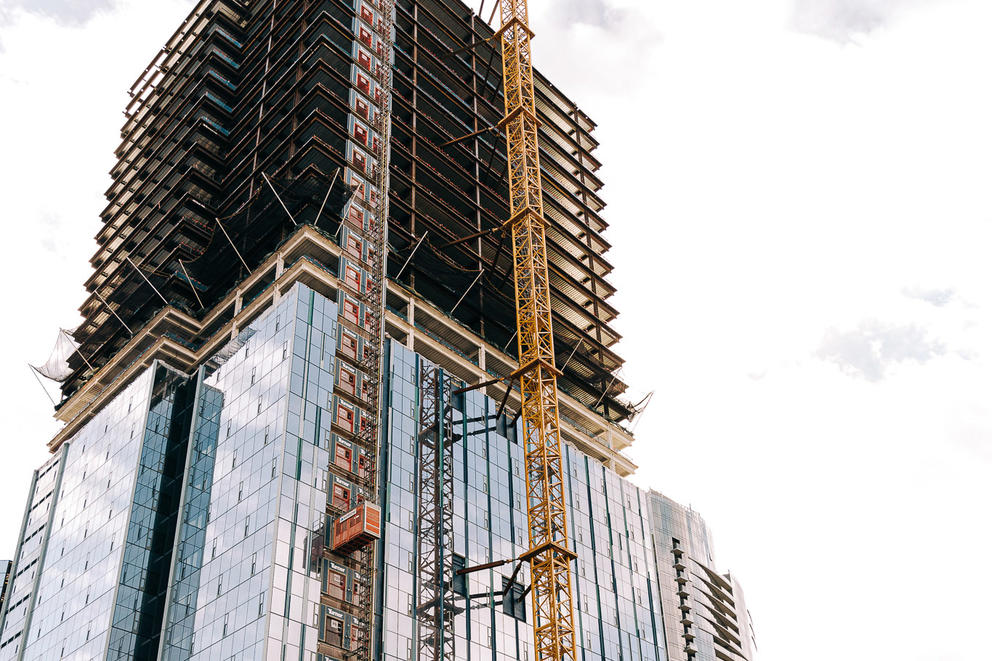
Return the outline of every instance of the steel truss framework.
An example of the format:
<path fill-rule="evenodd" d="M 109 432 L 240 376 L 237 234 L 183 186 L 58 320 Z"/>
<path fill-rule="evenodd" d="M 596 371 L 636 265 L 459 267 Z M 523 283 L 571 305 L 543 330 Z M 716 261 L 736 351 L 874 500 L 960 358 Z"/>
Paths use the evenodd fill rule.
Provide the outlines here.
<path fill-rule="evenodd" d="M 501 78 L 501 41 L 480 15 L 460 9 L 461 3 L 442 0 L 398 0 L 396 65 L 398 73 L 394 99 L 393 177 L 390 276 L 412 289 L 490 343 L 515 357 L 515 300 L 509 282 L 514 270 L 507 232 L 496 231 L 509 216 L 504 146 L 500 131 L 491 130 L 504 115 Z M 614 290 L 604 278 L 613 268 L 605 258 L 610 246 L 600 235 L 607 225 L 599 214 L 604 205 L 596 193 L 602 185 L 596 175 L 594 123 L 557 89 L 535 71 L 535 94 L 540 125 L 541 159 L 545 191 L 549 272 L 556 343 L 559 388 L 610 420 L 619 421 L 633 414 L 620 398 L 626 386 L 615 373 L 623 361 L 612 349 L 620 335 L 609 326 L 616 312 L 608 302 Z M 581 346 L 569 362 L 565 358 Z"/>
<path fill-rule="evenodd" d="M 162 307 L 164 301 L 200 319 L 300 225 L 313 224 L 333 233 L 350 177 L 340 176 L 330 196 L 326 190 L 339 168 L 349 169 L 353 146 L 374 163 L 374 152 L 363 138 L 352 135 L 356 119 L 370 135 L 377 130 L 368 113 L 350 108 L 356 68 L 373 83 L 376 69 L 360 61 L 354 31 L 361 3 L 356 0 L 269 0 L 247 4 L 238 0 L 202 0 L 134 85 L 100 233 L 81 324 L 73 336 L 82 349 L 70 360 L 75 373 L 62 385 L 66 399 L 84 389 Z M 493 130 L 445 147 L 452 139 L 496 124 L 502 116 L 500 43 L 484 20 L 455 0 L 399 0 L 392 100 L 390 274 L 410 260 L 399 280 L 498 347 L 511 346 L 515 331 L 514 301 L 507 286 L 513 267 L 504 233 L 489 233 L 509 216 L 500 140 Z M 545 188 L 548 252 L 560 388 L 613 422 L 629 418 L 634 411 L 619 398 L 626 387 L 616 372 L 623 362 L 613 349 L 620 336 L 609 324 L 615 318 L 604 229 L 593 122 L 549 81 L 534 73 Z M 85 398 L 60 409 L 60 419 L 69 420 Z M 487 233 L 476 240 L 450 243 L 480 230 Z M 372 47 L 364 53 L 375 59 L 381 48 Z"/>
<path fill-rule="evenodd" d="M 531 41 L 526 0 L 501 0 L 506 142 L 508 161 L 512 238 L 517 317 L 517 335 L 528 494 L 529 551 L 523 556 L 531 565 L 535 657 L 539 661 L 576 661 L 571 566 L 575 556 L 569 545 L 562 470 L 560 427 L 548 271 L 543 198 L 531 53 Z"/>
<path fill-rule="evenodd" d="M 418 436 L 418 546 L 416 608 L 417 626 L 417 661 L 454 661 L 454 594 L 452 590 L 454 534 L 453 525 L 453 418 L 451 378 L 437 367 L 422 361 L 420 368 L 420 398 Z"/>

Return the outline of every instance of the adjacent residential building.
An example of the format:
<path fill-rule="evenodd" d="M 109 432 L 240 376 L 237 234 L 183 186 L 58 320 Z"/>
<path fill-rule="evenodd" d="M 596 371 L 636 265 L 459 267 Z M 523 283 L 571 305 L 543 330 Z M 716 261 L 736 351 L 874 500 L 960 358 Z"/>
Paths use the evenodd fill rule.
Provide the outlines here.
<path fill-rule="evenodd" d="M 734 576 L 716 569 L 711 532 L 700 514 L 652 490 L 648 495 L 650 524 L 654 537 L 654 552 L 658 570 L 662 617 L 664 621 L 668 658 L 672 661 L 733 661 L 739 659 L 753 659 L 756 649 L 752 622 L 744 601 L 743 590 Z"/>

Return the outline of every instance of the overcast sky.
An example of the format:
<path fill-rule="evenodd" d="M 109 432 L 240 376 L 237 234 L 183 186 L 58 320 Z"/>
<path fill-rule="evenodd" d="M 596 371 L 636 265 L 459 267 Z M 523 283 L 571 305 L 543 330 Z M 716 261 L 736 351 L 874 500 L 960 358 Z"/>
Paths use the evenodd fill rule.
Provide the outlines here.
<path fill-rule="evenodd" d="M 638 481 L 700 510 L 716 533 L 718 563 L 741 579 L 755 623 L 761 661 L 830 660 L 976 661 L 990 658 L 986 636 L 992 611 L 992 479 L 992 82 L 992 2 L 974 0 L 532 0 L 536 64 L 597 121 L 618 307 L 631 395 L 655 391 L 652 405 L 637 424 Z M 44 444 L 55 431 L 50 404 L 25 365 L 46 359 L 58 327 L 74 326 L 129 86 L 192 6 L 184 0 L 0 0 L 0 196 L 7 251 L 0 270 L 7 323 L 0 328 L 0 364 L 7 376 L 0 409 L 7 437 L 0 514 L 0 556 L 12 555 L 32 470 L 46 457 Z"/>

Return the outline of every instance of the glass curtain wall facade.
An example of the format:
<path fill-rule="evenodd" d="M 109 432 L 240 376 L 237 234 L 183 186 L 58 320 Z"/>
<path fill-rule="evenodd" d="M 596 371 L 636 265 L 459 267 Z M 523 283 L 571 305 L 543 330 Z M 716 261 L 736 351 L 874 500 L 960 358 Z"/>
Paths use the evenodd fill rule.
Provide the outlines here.
<path fill-rule="evenodd" d="M 666 659 L 659 616 L 653 607 L 659 600 L 645 493 L 568 445 L 566 457 L 570 511 L 575 549 L 579 556 L 577 570 L 578 637 L 584 661 L 624 659 L 651 661 Z M 498 411 L 500 403 L 473 390 L 453 397 L 453 474 L 448 478 L 454 482 L 453 547 L 450 551 L 455 568 L 465 568 L 517 557 L 527 549 L 527 524 L 521 423 Z M 419 375 L 430 362 L 394 341 L 390 343 L 387 421 L 384 551 L 384 577 L 383 660 L 406 661 L 417 644 L 416 592 L 418 491 L 417 458 L 418 405 L 423 397 Z M 533 650 L 528 571 L 525 565 L 517 574 L 510 563 L 501 568 L 475 572 L 453 580 L 455 659 L 473 661 L 522 661 L 531 659 Z"/>
<path fill-rule="evenodd" d="M 157 368 L 144 372 L 36 473 L 26 523 L 16 556 L 10 603 L 4 614 L 0 659 L 103 658 L 109 641 L 132 504 L 138 485 L 143 442 Z"/>
<path fill-rule="evenodd" d="M 312 558 L 313 532 L 324 524 L 327 495 L 329 416 L 317 413 L 330 407 L 331 374 L 337 331 L 337 304 L 298 285 L 279 304 L 237 336 L 191 378 L 157 364 L 135 380 L 36 473 L 18 547 L 11 592 L 3 617 L 0 659 L 314 659 L 320 590 L 320 565 Z"/>
<path fill-rule="evenodd" d="M 55 454 L 40 468 L 34 472 L 12 569 L 10 581 L 0 624 L 0 659 L 15 659 L 23 644 L 22 635 L 29 622 L 29 613 L 34 609 L 34 597 L 51 526 L 55 494 L 59 489 L 66 445 L 61 450 Z"/>
<path fill-rule="evenodd" d="M 339 657 L 317 643 L 329 640 L 345 650 L 354 625 L 350 609 L 361 575 L 324 553 L 334 542 L 328 506 L 348 483 L 330 469 L 346 444 L 334 430 L 341 400 L 334 386 L 342 332 L 337 303 L 299 283 L 192 375 L 184 376 L 159 363 L 146 370 L 37 471 L 31 490 L 3 618 L 0 659 L 264 659 L 326 661 Z M 564 462 L 576 563 L 577 636 L 583 661 L 752 659 L 753 645 L 739 584 L 713 570 L 710 535 L 699 515 L 656 493 L 643 491 L 569 445 Z M 424 580 L 442 580 L 449 609 L 455 659 L 470 661 L 525 661 L 533 654 L 528 568 L 509 564 L 459 576 L 430 579 L 417 569 L 422 547 L 418 516 L 424 496 L 419 466 L 425 370 L 446 371 L 392 339 L 388 347 L 380 468 L 384 526 L 377 544 L 375 658 L 392 661 L 418 659 L 418 594 Z M 457 392 L 461 382 L 452 379 L 454 388 L 440 389 L 451 462 L 443 478 L 452 485 L 450 545 L 440 551 L 447 566 L 458 569 L 514 558 L 526 549 L 527 529 L 521 424 L 480 391 Z"/>

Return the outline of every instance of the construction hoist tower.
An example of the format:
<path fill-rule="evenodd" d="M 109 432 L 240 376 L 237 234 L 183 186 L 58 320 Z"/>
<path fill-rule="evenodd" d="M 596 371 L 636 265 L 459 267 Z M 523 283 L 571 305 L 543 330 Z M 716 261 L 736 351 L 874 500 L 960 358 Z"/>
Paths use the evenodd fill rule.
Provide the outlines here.
<path fill-rule="evenodd" d="M 501 46 L 504 77 L 505 125 L 509 175 L 510 215 L 514 269 L 520 385 L 526 468 L 529 550 L 521 557 L 530 567 L 536 661 L 576 661 L 571 566 L 576 554 L 570 549 L 563 482 L 562 452 L 552 322 L 538 134 L 532 64 L 531 38 L 526 0 L 500 0 L 501 22 Z"/>
<path fill-rule="evenodd" d="M 375 147 L 375 160 L 374 178 L 376 199 L 368 235 L 376 269 L 361 299 L 372 316 L 367 325 L 370 336 L 365 344 L 361 362 L 364 373 L 369 377 L 366 397 L 372 417 L 369 424 L 359 430 L 357 442 L 368 450 L 370 459 L 362 476 L 363 486 L 362 500 L 378 504 L 378 464 L 382 405 L 381 401 L 384 364 L 386 253 L 389 211 L 389 166 L 391 123 L 392 69 L 391 62 L 393 43 L 394 0 L 378 0 L 376 5 L 381 14 L 376 20 L 375 31 L 383 46 L 384 61 L 376 65 L 375 77 L 378 87 L 375 102 L 374 124 L 380 138 Z M 364 618 L 353 637 L 354 658 L 360 660 L 373 659 L 375 651 L 372 638 L 376 620 L 375 597 L 375 546 L 368 544 L 356 552 L 359 567 L 364 570 L 356 589 L 356 602 Z"/>
<path fill-rule="evenodd" d="M 381 45 L 382 61 L 376 63 L 373 125 L 379 137 L 374 143 L 375 165 L 373 175 L 372 218 L 363 234 L 369 245 L 369 261 L 373 270 L 359 298 L 365 309 L 364 337 L 359 364 L 365 379 L 361 394 L 370 415 L 349 440 L 364 452 L 356 485 L 358 489 L 358 507 L 340 515 L 328 504 L 328 513 L 334 521 L 335 532 L 361 519 L 364 527 L 370 518 L 377 533 L 381 526 L 378 477 L 380 469 L 378 462 L 381 435 L 382 391 L 384 360 L 386 262 L 389 209 L 389 161 L 390 153 L 394 0 L 375 0 L 375 6 L 379 14 L 361 18 L 371 22 Z M 354 590 L 350 648 L 343 658 L 355 661 L 372 661 L 375 657 L 374 633 L 376 625 L 376 547 L 371 538 L 330 548 L 329 557 L 342 562 L 355 573 Z"/>

